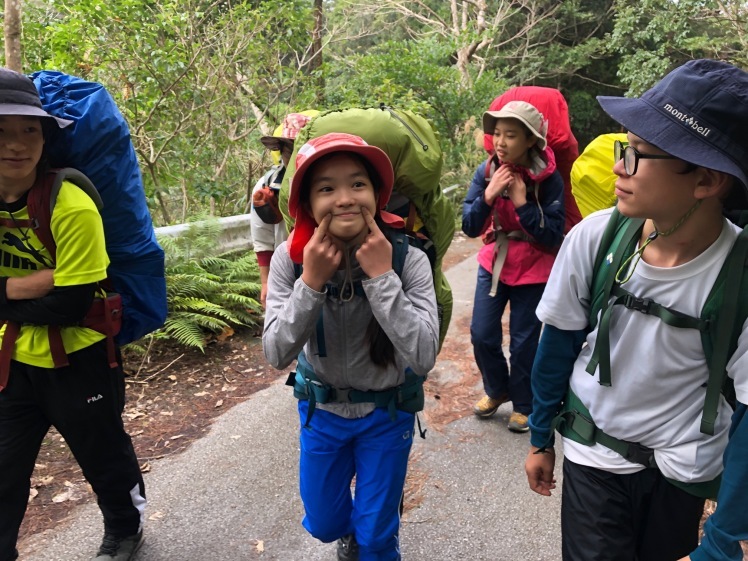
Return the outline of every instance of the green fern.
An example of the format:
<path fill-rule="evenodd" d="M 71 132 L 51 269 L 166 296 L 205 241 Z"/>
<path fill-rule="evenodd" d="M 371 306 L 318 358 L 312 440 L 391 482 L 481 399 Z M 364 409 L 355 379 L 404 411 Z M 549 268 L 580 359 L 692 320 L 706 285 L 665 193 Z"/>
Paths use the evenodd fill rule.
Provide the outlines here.
<path fill-rule="evenodd" d="M 261 288 L 259 270 L 254 253 L 250 251 L 241 254 L 215 255 L 215 249 L 219 244 L 221 229 L 217 220 L 200 216 L 197 223 L 192 223 L 184 234 L 177 238 L 158 239 L 166 254 L 166 282 L 169 313 L 163 327 L 148 336 L 155 340 L 171 340 L 188 347 L 194 347 L 203 350 L 210 335 L 241 327 L 256 327 L 262 318 L 262 308 L 258 301 Z M 132 349 L 144 348 L 142 344 L 136 342 Z"/>

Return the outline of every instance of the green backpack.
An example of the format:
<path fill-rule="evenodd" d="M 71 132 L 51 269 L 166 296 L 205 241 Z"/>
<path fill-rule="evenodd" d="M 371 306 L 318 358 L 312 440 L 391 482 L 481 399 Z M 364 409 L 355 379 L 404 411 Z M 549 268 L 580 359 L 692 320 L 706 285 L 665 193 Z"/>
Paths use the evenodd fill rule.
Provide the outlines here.
<path fill-rule="evenodd" d="M 741 232 L 721 269 L 698 318 L 692 317 L 645 298 L 640 298 L 623 289 L 615 278 L 625 259 L 634 253 L 642 232 L 644 220 L 627 218 L 614 209 L 602 237 L 594 264 L 590 295 L 589 330 L 594 329 L 599 321 L 597 340 L 586 370 L 593 375 L 599 366 L 600 385 L 611 386 L 609 327 L 613 306 L 620 305 L 647 314 L 656 316 L 669 325 L 680 328 L 699 329 L 709 374 L 700 430 L 706 434 L 713 434 L 721 393 L 734 408 L 735 396 L 733 381 L 727 374 L 726 365 L 737 347 L 737 342 L 748 314 L 748 296 L 748 277 L 743 274 L 748 262 L 748 228 Z M 617 452 L 629 460 L 655 468 L 652 450 L 640 445 L 611 437 L 595 426 L 589 412 L 576 395 L 569 391 L 561 411 L 554 421 L 553 427 L 566 437 L 589 446 L 597 442 Z M 712 482 L 691 484 L 672 481 L 696 496 L 715 497 L 720 478 Z M 735 223 L 744 223 L 743 218 Z"/>
<path fill-rule="evenodd" d="M 297 151 L 309 140 L 335 131 L 359 136 L 369 144 L 380 148 L 388 155 L 393 165 L 395 176 L 393 192 L 388 210 L 405 218 L 407 234 L 419 238 L 419 244 L 430 257 L 439 315 L 440 335 L 439 340 L 442 345 L 451 318 L 453 303 L 452 291 L 441 269 L 442 261 L 454 235 L 455 227 L 454 213 L 449 199 L 443 194 L 440 184 L 443 157 L 437 133 L 426 119 L 408 110 L 396 110 L 381 104 L 379 108 L 354 108 L 322 112 L 311 120 L 299 133 L 295 140 L 295 145 L 279 195 L 280 207 L 290 231 L 294 220 L 287 214 L 289 182 L 294 172 Z M 397 205 L 398 194 L 404 198 L 405 206 Z"/>

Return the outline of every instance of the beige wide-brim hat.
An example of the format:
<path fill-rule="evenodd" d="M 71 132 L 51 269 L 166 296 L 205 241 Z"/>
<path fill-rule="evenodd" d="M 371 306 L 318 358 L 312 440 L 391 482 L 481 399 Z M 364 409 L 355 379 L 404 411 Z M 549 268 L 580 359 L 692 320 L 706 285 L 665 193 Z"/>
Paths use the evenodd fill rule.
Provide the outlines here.
<path fill-rule="evenodd" d="M 484 133 L 489 134 L 493 134 L 497 120 L 501 118 L 510 118 L 515 119 L 523 123 L 538 140 L 536 146 L 541 150 L 545 150 L 547 143 L 546 139 L 548 127 L 548 122 L 540 111 L 538 111 L 532 104 L 522 101 L 510 101 L 498 111 L 486 111 L 483 115 L 482 121 Z"/>

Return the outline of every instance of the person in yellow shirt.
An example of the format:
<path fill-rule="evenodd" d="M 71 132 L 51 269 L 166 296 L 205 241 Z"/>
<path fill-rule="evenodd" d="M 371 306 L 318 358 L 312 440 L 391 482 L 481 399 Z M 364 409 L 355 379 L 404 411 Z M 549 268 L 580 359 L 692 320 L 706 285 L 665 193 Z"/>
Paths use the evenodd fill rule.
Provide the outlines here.
<path fill-rule="evenodd" d="M 108 355 L 106 335 L 80 325 L 93 304 L 99 281 L 106 279 L 108 263 L 102 219 L 92 199 L 73 183 L 63 181 L 51 213 L 50 229 L 57 248 L 54 257 L 40 240 L 26 205 L 30 191 L 41 186 L 48 174 L 45 153 L 45 140 L 55 127 L 66 127 L 72 122 L 49 115 L 43 108 L 33 81 L 21 74 L 0 67 L 0 325 L 0 505 L 0 561 L 17 560 L 16 540 L 25 513 L 32 471 L 43 439 L 53 425 L 66 441 L 97 497 L 104 520 L 104 538 L 94 561 L 131 560 L 144 540 L 142 530 L 146 500 L 143 480 L 132 442 L 124 427 L 121 416 L 124 406 L 124 373 L 119 360 L 113 367 Z M 53 331 L 59 332 L 67 365 L 55 368 Z"/>

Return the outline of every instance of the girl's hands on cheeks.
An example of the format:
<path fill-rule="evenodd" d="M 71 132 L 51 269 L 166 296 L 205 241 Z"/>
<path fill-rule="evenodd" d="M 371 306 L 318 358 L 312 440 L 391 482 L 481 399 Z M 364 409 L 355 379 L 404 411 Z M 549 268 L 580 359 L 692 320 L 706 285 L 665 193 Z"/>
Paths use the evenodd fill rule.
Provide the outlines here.
<path fill-rule="evenodd" d="M 370 211 L 362 206 L 362 214 L 367 224 L 370 231 L 363 243 L 356 253 L 356 258 L 365 274 L 370 278 L 374 278 L 383 275 L 392 269 L 392 246 L 380 229 Z"/>
<path fill-rule="evenodd" d="M 321 292 L 325 284 L 334 274 L 341 263 L 342 253 L 327 234 L 332 215 L 328 214 L 323 219 L 306 245 L 303 254 L 303 269 L 301 277 L 305 284 L 314 290 Z"/>

